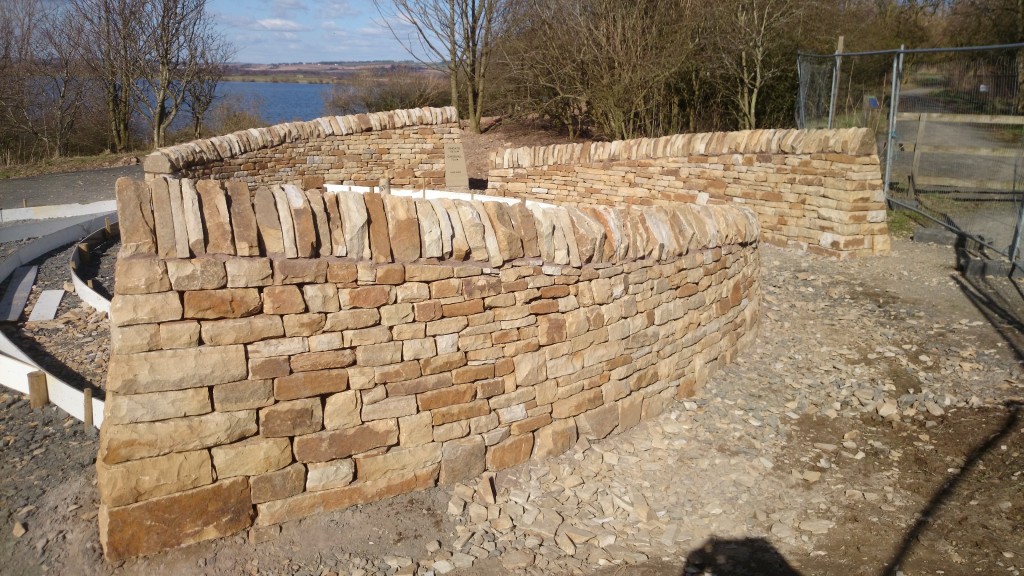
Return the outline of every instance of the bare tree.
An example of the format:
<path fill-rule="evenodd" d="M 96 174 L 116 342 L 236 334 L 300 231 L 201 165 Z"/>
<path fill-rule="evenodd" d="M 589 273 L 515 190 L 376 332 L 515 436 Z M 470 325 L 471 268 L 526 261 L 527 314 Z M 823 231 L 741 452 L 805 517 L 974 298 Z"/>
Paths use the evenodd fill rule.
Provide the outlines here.
<path fill-rule="evenodd" d="M 740 129 L 753 129 L 758 127 L 758 113 L 761 97 L 766 87 L 786 71 L 793 67 L 795 46 L 790 40 L 796 37 L 792 26 L 799 20 L 804 5 L 798 0 L 726 0 L 712 5 L 712 17 L 718 28 L 710 35 L 709 55 L 719 67 L 714 76 L 735 104 L 734 112 Z"/>
<path fill-rule="evenodd" d="M 142 30 L 140 46 L 144 57 L 133 62 L 132 75 L 135 79 L 132 88 L 143 113 L 149 118 L 153 147 L 164 146 L 167 129 L 182 108 L 189 87 L 201 77 L 205 56 L 220 40 L 206 10 L 206 0 L 145 0 L 137 17 L 138 26 Z"/>
<path fill-rule="evenodd" d="M 84 35 L 89 41 L 80 43 L 82 58 L 90 68 L 93 76 L 102 85 L 110 128 L 111 148 L 119 153 L 130 147 L 130 123 L 135 107 L 133 100 L 133 90 L 134 78 L 132 74 L 133 63 L 143 58 L 139 36 L 140 28 L 135 19 L 146 0 L 68 0 L 71 11 L 82 25 Z"/>
<path fill-rule="evenodd" d="M 11 0 L 4 6 L 0 19 L 5 23 L 0 25 L 5 31 L 5 81 L 0 91 L 0 108 L 10 128 L 30 136 L 42 145 L 46 155 L 57 157 L 67 154 L 70 138 L 83 106 L 87 81 L 83 73 L 77 53 L 77 47 L 82 41 L 81 25 L 67 11 L 59 8 L 44 11 L 40 0 Z"/>
<path fill-rule="evenodd" d="M 235 49 L 222 38 L 217 36 L 207 39 L 208 44 L 206 48 L 199 53 L 199 71 L 194 81 L 186 87 L 184 105 L 192 115 L 193 134 L 196 139 L 201 137 L 206 116 L 217 97 L 217 88 L 227 72 L 227 64 L 235 55 Z"/>
<path fill-rule="evenodd" d="M 493 50 L 507 11 L 508 0 L 373 0 L 380 14 L 395 36 L 415 58 L 420 59 L 418 48 L 444 62 L 448 71 L 452 105 L 463 109 L 473 131 L 479 133 L 487 87 L 487 74 L 492 61 Z M 404 22 L 412 26 L 413 33 L 403 38 L 394 22 Z M 464 88 L 465 106 L 461 106 L 460 87 Z"/>
<path fill-rule="evenodd" d="M 640 0 L 626 5 L 618 0 L 520 0 L 510 21 L 509 38 L 503 45 L 503 63 L 509 71 L 511 83 L 519 86 L 520 97 L 526 109 L 539 109 L 552 116 L 572 134 L 592 125 L 603 137 L 624 138 L 674 132 L 680 126 L 681 118 L 669 86 L 678 76 L 690 52 L 690 28 L 685 17 L 691 9 L 688 0 Z"/>

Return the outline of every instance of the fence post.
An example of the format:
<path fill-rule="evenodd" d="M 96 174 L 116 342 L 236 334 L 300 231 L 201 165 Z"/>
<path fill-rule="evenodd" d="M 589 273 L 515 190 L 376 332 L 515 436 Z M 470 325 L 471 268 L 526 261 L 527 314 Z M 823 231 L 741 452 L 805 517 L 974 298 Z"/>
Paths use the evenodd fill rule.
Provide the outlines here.
<path fill-rule="evenodd" d="M 834 124 L 835 111 L 837 104 L 838 93 L 840 78 L 842 55 L 844 47 L 844 36 L 840 35 L 838 39 L 837 48 L 834 58 L 832 85 L 830 99 L 828 125 L 828 129 L 832 129 Z"/>
<path fill-rule="evenodd" d="M 886 151 L 886 159 L 883 191 L 888 201 L 891 182 L 891 172 L 894 152 L 896 125 L 896 118 L 899 106 L 899 97 L 903 63 L 904 51 L 905 46 L 901 45 L 900 50 L 894 58 L 890 101 L 890 105 Z"/>

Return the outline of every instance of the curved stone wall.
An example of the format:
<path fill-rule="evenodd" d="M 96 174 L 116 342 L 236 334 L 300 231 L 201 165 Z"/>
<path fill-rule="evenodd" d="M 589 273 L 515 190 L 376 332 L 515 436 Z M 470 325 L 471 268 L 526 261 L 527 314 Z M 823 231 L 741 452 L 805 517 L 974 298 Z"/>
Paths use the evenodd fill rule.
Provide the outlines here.
<path fill-rule="evenodd" d="M 675 204 L 626 208 L 448 199 L 438 200 L 274 186 L 251 189 L 242 181 L 154 179 L 144 182 L 121 179 L 116 187 L 122 239 L 111 310 L 112 347 L 100 451 L 97 459 L 101 541 L 108 559 L 126 558 L 450 482 L 564 452 L 581 438 L 600 438 L 658 414 L 672 399 L 688 395 L 754 336 L 760 299 L 757 219 L 747 207 Z"/>
<path fill-rule="evenodd" d="M 873 134 L 867 128 L 832 130 L 759 130 L 723 133 L 681 134 L 661 138 L 509 149 L 493 154 L 488 179 L 489 193 L 570 205 L 646 205 L 719 201 L 741 203 L 757 212 L 763 241 L 836 257 L 887 253 L 889 242 L 881 174 Z"/>
<path fill-rule="evenodd" d="M 246 130 L 160 149 L 145 157 L 144 168 L 148 179 L 160 175 L 172 177 L 234 179 L 253 185 L 294 183 L 331 181 L 370 186 L 377 185 L 381 177 L 389 177 L 395 186 L 420 188 L 444 185 L 444 143 L 459 141 L 460 135 L 457 112 L 454 107 L 412 109 L 344 116 L 328 116 L 305 122 L 294 122 Z"/>

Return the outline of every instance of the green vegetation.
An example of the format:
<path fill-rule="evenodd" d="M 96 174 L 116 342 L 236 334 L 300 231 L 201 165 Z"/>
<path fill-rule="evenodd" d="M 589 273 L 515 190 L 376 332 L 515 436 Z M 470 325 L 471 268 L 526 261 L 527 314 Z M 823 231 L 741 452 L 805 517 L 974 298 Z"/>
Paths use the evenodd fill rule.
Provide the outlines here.
<path fill-rule="evenodd" d="M 887 210 L 887 222 L 890 234 L 899 238 L 910 238 L 914 232 L 921 224 L 917 219 L 922 218 L 909 210 Z"/>

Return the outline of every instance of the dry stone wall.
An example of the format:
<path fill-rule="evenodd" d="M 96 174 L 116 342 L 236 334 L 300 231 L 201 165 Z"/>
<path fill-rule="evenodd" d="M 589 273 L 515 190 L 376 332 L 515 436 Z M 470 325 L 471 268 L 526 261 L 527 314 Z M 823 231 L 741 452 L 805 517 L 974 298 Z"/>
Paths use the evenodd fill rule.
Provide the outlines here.
<path fill-rule="evenodd" d="M 886 253 L 890 248 L 880 168 L 873 134 L 865 129 L 836 130 L 759 130 L 723 133 L 683 134 L 654 139 L 531 147 L 497 151 L 492 157 L 488 180 L 489 192 L 575 206 L 592 205 L 624 206 L 726 201 L 745 204 L 757 213 L 763 241 L 836 257 Z"/>
<path fill-rule="evenodd" d="M 688 395 L 754 336 L 760 299 L 757 218 L 746 207 L 673 204 L 625 209 L 469 200 L 427 200 L 373 193 L 327 192 L 290 185 L 249 188 L 244 182 L 156 177 L 145 182 L 119 179 L 116 191 L 122 238 L 111 310 L 112 347 L 98 465 L 101 541 L 108 559 L 120 559 L 280 523 L 510 467 L 529 459 L 558 455 L 582 438 L 601 438 L 658 414 L 673 399 Z"/>
<path fill-rule="evenodd" d="M 145 158 L 144 168 L 149 178 L 161 175 L 178 178 L 208 178 L 241 180 L 251 185 L 301 183 L 307 178 L 374 187 L 383 176 L 389 178 L 394 185 L 413 188 L 444 186 L 444 143 L 459 141 L 460 133 L 456 108 L 448 107 L 414 109 L 344 116 L 328 116 L 305 122 L 295 122 L 248 130 L 159 149 Z"/>

